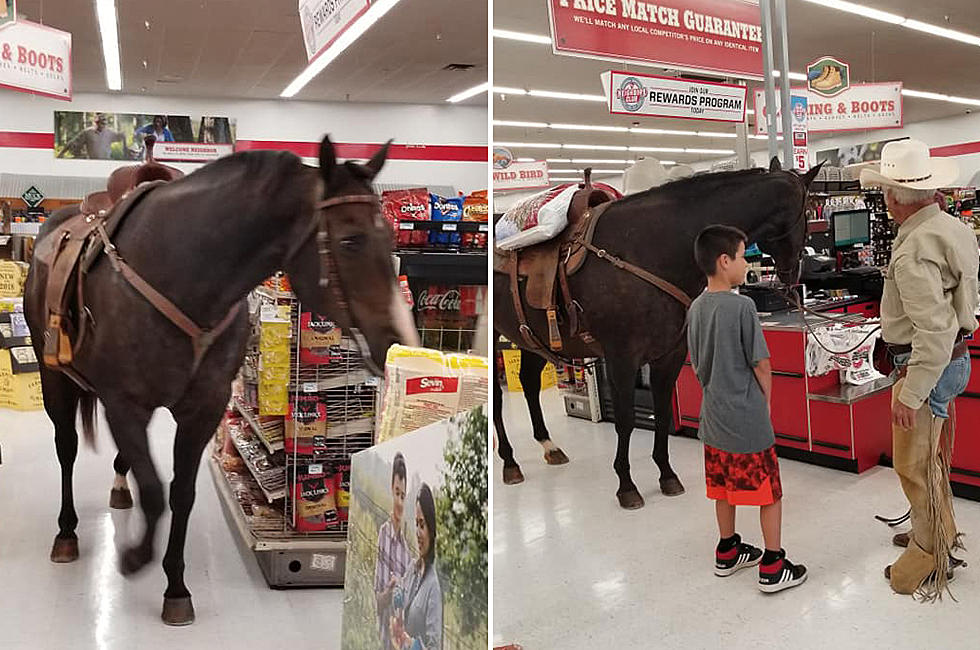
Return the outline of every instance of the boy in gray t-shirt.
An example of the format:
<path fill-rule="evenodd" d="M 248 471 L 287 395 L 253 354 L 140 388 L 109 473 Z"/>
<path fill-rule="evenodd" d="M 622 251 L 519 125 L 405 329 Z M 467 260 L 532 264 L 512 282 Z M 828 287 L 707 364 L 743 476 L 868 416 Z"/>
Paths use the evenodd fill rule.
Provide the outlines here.
<path fill-rule="evenodd" d="M 707 497 L 715 501 L 720 540 L 716 550 L 715 575 L 728 576 L 745 567 L 759 565 L 759 589 L 765 592 L 775 592 L 801 584 L 807 577 L 806 567 L 789 562 L 781 545 L 781 504 L 782 492 L 770 413 L 772 379 L 768 351 L 754 303 L 749 299 L 732 292 L 734 288 L 744 283 L 747 270 L 745 255 L 746 236 L 741 230 L 727 226 L 710 226 L 701 232 L 695 242 L 695 260 L 708 279 L 707 290 L 694 300 L 689 311 L 688 341 L 692 365 L 703 390 L 699 435 L 704 444 Z M 740 506 L 759 506 L 765 551 L 743 542 L 735 530 L 736 507 Z"/>

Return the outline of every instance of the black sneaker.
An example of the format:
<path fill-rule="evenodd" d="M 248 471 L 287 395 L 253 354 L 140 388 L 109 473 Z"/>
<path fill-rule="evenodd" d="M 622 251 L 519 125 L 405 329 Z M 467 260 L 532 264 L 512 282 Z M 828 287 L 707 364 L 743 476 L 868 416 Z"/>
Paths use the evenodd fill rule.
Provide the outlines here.
<path fill-rule="evenodd" d="M 779 553 L 779 558 L 773 563 L 766 565 L 759 564 L 759 589 L 766 593 L 773 593 L 802 584 L 808 576 L 805 566 L 792 564 L 785 556 L 785 550 L 781 549 Z"/>
<path fill-rule="evenodd" d="M 741 542 L 740 536 L 736 534 L 736 543 L 734 547 L 725 553 L 721 553 L 716 550 L 715 576 L 724 577 L 730 576 L 742 568 L 757 565 L 760 561 L 763 554 L 762 550 L 754 546 L 747 544 Z"/>

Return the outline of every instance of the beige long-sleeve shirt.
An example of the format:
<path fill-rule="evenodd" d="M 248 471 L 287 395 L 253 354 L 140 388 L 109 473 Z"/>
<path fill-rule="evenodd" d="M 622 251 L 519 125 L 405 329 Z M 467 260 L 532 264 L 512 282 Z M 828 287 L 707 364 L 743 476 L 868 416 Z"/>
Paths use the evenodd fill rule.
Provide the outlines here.
<path fill-rule="evenodd" d="M 882 336 L 887 343 L 913 345 L 906 380 L 898 399 L 909 408 L 919 408 L 928 397 L 949 361 L 955 339 L 959 331 L 973 332 L 979 326 L 975 315 L 978 307 L 978 266 L 980 259 L 976 236 L 972 229 L 953 217 L 941 211 L 936 204 L 930 204 L 913 215 L 901 225 L 893 245 L 892 260 L 886 273 L 881 308 Z"/>

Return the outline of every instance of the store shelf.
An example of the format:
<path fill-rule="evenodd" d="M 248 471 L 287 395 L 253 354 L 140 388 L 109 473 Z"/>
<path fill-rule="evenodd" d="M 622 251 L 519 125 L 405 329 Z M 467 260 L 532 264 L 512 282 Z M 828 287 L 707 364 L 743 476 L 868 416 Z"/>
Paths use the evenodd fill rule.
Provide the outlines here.
<path fill-rule="evenodd" d="M 400 221 L 398 225 L 398 230 L 403 231 L 429 231 L 446 232 L 469 233 L 489 233 L 489 223 L 484 222 L 464 221 L 431 221 Z"/>
<path fill-rule="evenodd" d="M 252 430 L 254 434 L 263 444 L 269 452 L 271 454 L 284 449 L 284 441 L 271 442 L 266 439 L 262 428 L 256 419 L 250 408 L 238 399 L 234 399 L 233 403 L 235 410 L 239 412 Z"/>
<path fill-rule="evenodd" d="M 233 433 L 228 432 L 245 465 L 255 479 L 266 498 L 269 504 L 278 499 L 285 498 L 287 491 L 286 487 L 279 488 L 271 490 L 263 483 L 260 477 L 261 473 L 250 461 L 247 457 L 246 452 L 239 446 L 239 442 Z"/>

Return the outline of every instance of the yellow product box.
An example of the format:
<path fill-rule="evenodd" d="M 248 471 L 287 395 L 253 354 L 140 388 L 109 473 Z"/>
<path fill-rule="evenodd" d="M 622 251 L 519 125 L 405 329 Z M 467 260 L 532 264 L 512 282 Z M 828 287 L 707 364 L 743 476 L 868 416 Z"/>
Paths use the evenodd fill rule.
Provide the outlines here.
<path fill-rule="evenodd" d="M 0 408 L 8 408 L 23 411 L 43 410 L 43 400 L 39 373 L 35 372 L 13 375 L 9 350 L 0 349 Z"/>
<path fill-rule="evenodd" d="M 506 379 L 509 391 L 523 391 L 519 376 L 520 370 L 520 361 L 521 351 L 514 349 L 502 351 L 504 362 Z M 553 387 L 557 385 L 557 373 L 553 364 L 549 362 L 542 371 L 541 376 L 541 386 L 542 390 Z"/>
<path fill-rule="evenodd" d="M 260 368 L 289 368 L 291 360 L 290 352 L 287 348 L 286 350 L 266 350 L 261 352 Z"/>
<path fill-rule="evenodd" d="M 23 311 L 23 298 L 19 297 L 4 297 L 0 299 L 0 313 L 9 312 L 14 312 Z"/>
<path fill-rule="evenodd" d="M 24 284 L 29 266 L 22 262 L 18 262 L 5 260 L 0 262 L 0 298 L 15 298 L 23 296 Z"/>
<path fill-rule="evenodd" d="M 258 389 L 259 414 L 263 416 L 280 415 L 286 415 L 288 411 L 289 398 L 288 385 L 288 374 L 287 381 L 268 381 L 264 378 L 260 378 Z"/>
<path fill-rule="evenodd" d="M 290 346 L 291 324 L 290 320 L 274 319 L 262 319 L 260 322 L 260 352 L 264 353 L 268 351 L 284 351 L 288 355 Z"/>

